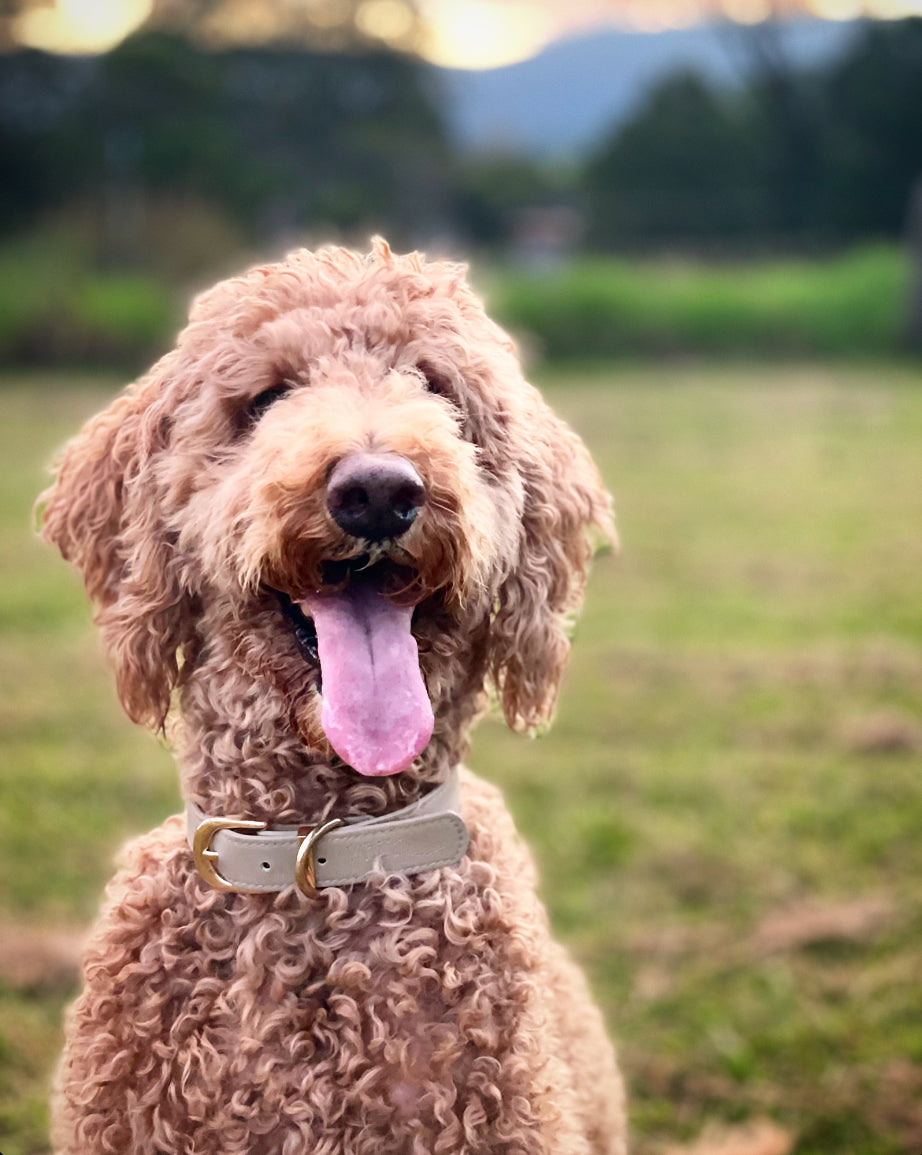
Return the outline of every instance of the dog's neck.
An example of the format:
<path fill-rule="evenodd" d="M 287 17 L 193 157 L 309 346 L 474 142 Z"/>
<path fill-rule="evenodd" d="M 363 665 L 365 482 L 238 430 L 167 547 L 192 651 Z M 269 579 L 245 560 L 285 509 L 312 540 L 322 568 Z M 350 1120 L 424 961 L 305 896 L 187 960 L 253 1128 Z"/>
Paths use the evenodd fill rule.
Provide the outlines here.
<path fill-rule="evenodd" d="M 389 777 L 363 777 L 336 760 L 307 746 L 298 735 L 282 728 L 271 734 L 254 730 L 243 720 L 205 718 L 200 711 L 186 709 L 173 727 L 171 737 L 180 773 L 183 796 L 210 816 L 250 818 L 280 824 L 313 825 L 332 817 L 361 814 L 375 815 L 391 812 L 412 802 L 444 779 L 467 752 L 467 725 L 460 726 L 456 709 L 447 718 L 437 719 L 436 732 L 424 752 L 409 769 Z M 475 709 L 464 710 L 468 723 Z"/>
<path fill-rule="evenodd" d="M 443 780 L 468 753 L 471 724 L 488 705 L 484 687 L 486 661 L 482 626 L 452 635 L 423 633 L 421 649 L 436 722 L 430 742 L 410 768 L 390 777 L 363 777 L 334 758 L 320 727 L 319 711 L 310 676 L 301 674 L 300 659 L 285 665 L 264 660 L 276 642 L 273 636 L 260 637 L 265 625 L 259 618 L 236 629 L 222 619 L 213 624 L 210 644 L 199 653 L 183 684 L 177 717 L 169 735 L 177 758 L 184 797 L 212 817 L 238 817 L 288 825 L 314 825 L 328 818 L 359 814 L 377 815 L 400 809 Z M 241 632 L 254 651 L 236 641 Z"/>

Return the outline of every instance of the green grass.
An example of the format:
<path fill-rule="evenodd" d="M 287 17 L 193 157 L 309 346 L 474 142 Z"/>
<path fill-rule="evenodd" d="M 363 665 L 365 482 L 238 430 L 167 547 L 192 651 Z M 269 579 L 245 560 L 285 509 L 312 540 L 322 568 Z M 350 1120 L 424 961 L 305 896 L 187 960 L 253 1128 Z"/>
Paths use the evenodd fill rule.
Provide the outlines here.
<path fill-rule="evenodd" d="M 916 371 L 870 365 L 856 368 L 633 368 L 545 374 L 549 399 L 586 435 L 617 498 L 623 552 L 597 564 L 555 728 L 533 744 L 489 720 L 475 740 L 472 766 L 503 785 L 523 832 L 535 849 L 554 926 L 585 964 L 619 1045 L 630 1089 L 635 1152 L 654 1155 L 666 1140 L 686 1141 L 710 1122 L 769 1115 L 797 1136 L 797 1155 L 901 1155 L 922 1150 L 922 889 L 922 781 L 917 758 L 922 747 L 922 392 Z M 77 579 L 28 533 L 29 509 L 51 451 L 107 394 L 102 384 L 38 378 L 0 391 L 0 712 L 4 757 L 0 786 L 0 920 L 49 925 L 81 923 L 91 916 L 121 838 L 159 822 L 178 800 L 172 763 L 163 748 L 121 718 Z M 46 1150 L 44 1104 L 67 990 L 51 983 L 25 990 L 0 978 L 0 1149 L 4 1155 L 37 1155 Z"/>
<path fill-rule="evenodd" d="M 689 354 L 847 357 L 854 354 L 893 354 L 906 343 L 910 274 L 908 261 L 896 248 L 883 247 L 856 250 L 834 259 L 808 261 L 791 259 L 711 265 L 697 263 L 587 259 L 545 274 L 499 271 L 488 285 L 492 308 L 505 325 L 532 337 L 541 352 L 551 359 Z"/>

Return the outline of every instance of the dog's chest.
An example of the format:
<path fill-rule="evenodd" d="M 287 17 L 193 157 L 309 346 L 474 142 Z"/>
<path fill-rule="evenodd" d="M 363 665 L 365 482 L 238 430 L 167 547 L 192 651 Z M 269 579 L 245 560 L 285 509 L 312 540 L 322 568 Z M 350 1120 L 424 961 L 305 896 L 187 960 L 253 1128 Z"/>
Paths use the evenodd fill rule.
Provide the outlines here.
<path fill-rule="evenodd" d="M 454 1102 L 461 1100 L 486 1129 L 501 1125 L 502 1101 L 524 1103 L 522 1052 L 523 1023 L 531 1016 L 537 941 L 492 883 L 493 869 L 475 859 L 471 863 L 422 878 L 333 893 L 315 903 L 205 892 L 180 849 L 158 866 L 170 874 L 170 886 L 150 885 L 148 898 L 166 896 L 151 936 L 149 905 L 145 937 L 137 920 L 139 893 L 129 891 L 117 913 L 123 924 L 91 957 L 82 1010 L 96 1016 L 100 997 L 110 999 L 110 1050 L 133 1069 L 132 1138 L 158 1135 L 158 1119 L 167 1111 L 181 1114 L 194 1151 L 210 1151 L 208 1136 L 237 1128 L 265 1136 L 266 1150 L 276 1151 L 287 1136 L 351 1135 L 345 1150 L 362 1151 L 365 1140 L 392 1143 L 395 1126 L 415 1135 L 438 1133 L 438 1119 L 455 1118 Z"/>

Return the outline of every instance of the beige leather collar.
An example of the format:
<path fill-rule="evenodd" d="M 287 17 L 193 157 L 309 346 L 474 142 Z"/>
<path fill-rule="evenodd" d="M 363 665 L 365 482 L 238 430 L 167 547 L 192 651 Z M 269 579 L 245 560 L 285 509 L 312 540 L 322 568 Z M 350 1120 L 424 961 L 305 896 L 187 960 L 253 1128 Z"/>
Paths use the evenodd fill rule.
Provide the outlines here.
<path fill-rule="evenodd" d="M 205 816 L 193 803 L 187 803 L 187 834 L 198 870 L 207 881 L 218 889 L 249 892 L 278 892 L 296 883 L 308 895 L 317 887 L 341 886 L 362 882 L 378 870 L 391 874 L 414 874 L 459 863 L 468 847 L 469 833 L 460 813 L 460 790 L 456 769 L 446 781 L 417 801 L 396 812 L 372 818 L 356 816 L 330 821 L 315 829 L 286 826 L 267 827 L 265 823 Z"/>

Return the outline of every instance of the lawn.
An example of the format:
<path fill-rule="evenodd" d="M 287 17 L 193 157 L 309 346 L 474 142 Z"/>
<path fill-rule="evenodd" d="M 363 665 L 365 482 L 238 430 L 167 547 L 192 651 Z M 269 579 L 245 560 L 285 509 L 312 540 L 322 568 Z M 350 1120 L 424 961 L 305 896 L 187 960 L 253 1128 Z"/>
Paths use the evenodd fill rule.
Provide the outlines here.
<path fill-rule="evenodd" d="M 771 1119 L 782 1147 L 803 1155 L 917 1155 L 922 1149 L 922 600 L 922 390 L 917 369 L 713 366 L 544 371 L 547 395 L 589 441 L 616 495 L 623 552 L 597 564 L 555 728 L 536 743 L 512 736 L 494 719 L 482 724 L 471 761 L 475 769 L 501 783 L 537 856 L 553 923 L 588 970 L 619 1046 L 630 1089 L 636 1155 L 683 1149 L 711 1125 Z M 72 941 L 94 910 L 120 841 L 179 807 L 169 753 L 121 718 L 78 582 L 54 554 L 29 537 L 29 508 L 52 450 L 107 396 L 106 382 L 37 378 L 6 382 L 0 391 L 0 721 L 0 1150 L 5 1155 L 45 1153 L 47 1083 L 60 1042 L 59 1017 L 73 990 Z"/>

